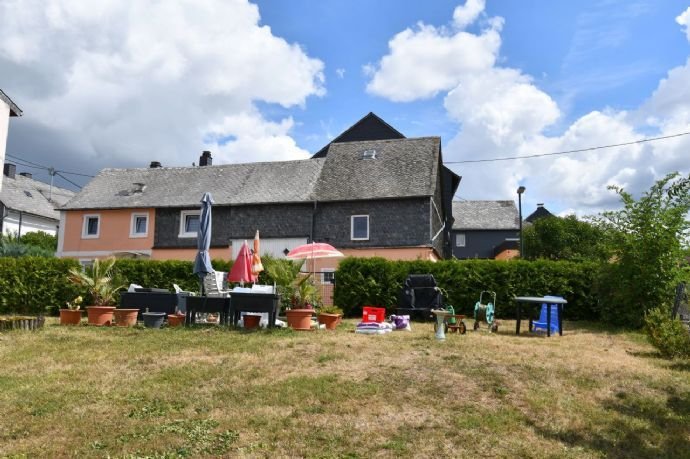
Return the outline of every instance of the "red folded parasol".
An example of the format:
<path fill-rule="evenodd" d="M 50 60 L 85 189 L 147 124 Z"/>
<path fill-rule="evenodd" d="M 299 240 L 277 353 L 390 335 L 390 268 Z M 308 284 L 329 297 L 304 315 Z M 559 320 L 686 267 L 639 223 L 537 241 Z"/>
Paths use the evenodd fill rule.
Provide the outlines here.
<path fill-rule="evenodd" d="M 252 272 L 252 257 L 246 241 L 245 241 L 242 246 L 228 276 L 228 282 L 237 282 L 242 283 L 246 282 L 251 283 L 255 282 L 257 278 Z"/>

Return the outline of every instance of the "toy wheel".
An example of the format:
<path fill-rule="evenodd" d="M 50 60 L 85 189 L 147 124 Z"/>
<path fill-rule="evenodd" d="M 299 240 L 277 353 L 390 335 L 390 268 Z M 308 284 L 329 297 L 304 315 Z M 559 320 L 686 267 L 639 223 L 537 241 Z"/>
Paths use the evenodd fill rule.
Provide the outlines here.
<path fill-rule="evenodd" d="M 478 330 L 480 326 L 478 321 L 475 321 L 473 326 L 473 330 L 476 331 Z"/>
<path fill-rule="evenodd" d="M 464 335 L 466 333 L 467 329 L 467 328 L 464 322 L 460 322 L 458 329 L 459 333 Z"/>
<path fill-rule="evenodd" d="M 498 324 L 494 323 L 495 324 L 492 324 L 491 328 L 491 332 L 496 333 L 498 330 Z"/>

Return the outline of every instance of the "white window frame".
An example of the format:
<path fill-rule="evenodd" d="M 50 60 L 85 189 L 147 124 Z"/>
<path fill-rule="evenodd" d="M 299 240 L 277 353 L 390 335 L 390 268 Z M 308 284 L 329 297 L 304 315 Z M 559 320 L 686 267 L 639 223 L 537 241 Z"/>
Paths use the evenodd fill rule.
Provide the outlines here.
<path fill-rule="evenodd" d="M 94 239 L 99 238 L 100 234 L 101 222 L 101 218 L 100 214 L 83 214 L 82 231 L 82 239 Z M 87 229 L 88 231 L 88 221 L 92 218 L 96 218 L 98 222 L 97 225 L 97 230 L 96 234 L 88 234 Z"/>
<path fill-rule="evenodd" d="M 197 237 L 197 231 L 191 232 L 185 232 L 185 227 L 186 217 L 191 215 L 195 215 L 200 217 L 200 210 L 183 210 L 180 214 L 180 224 L 178 238 L 188 238 Z"/>
<path fill-rule="evenodd" d="M 369 240 L 370 230 L 370 224 L 369 215 L 352 215 L 351 218 L 351 240 L 355 241 L 360 240 L 364 241 Z M 355 218 L 362 218 L 360 217 L 364 217 L 366 218 L 367 226 L 367 230 L 366 237 L 360 238 L 358 238 L 354 237 L 354 224 Z"/>
<path fill-rule="evenodd" d="M 456 242 L 455 246 L 458 247 L 466 247 L 466 233 L 462 232 L 464 233 L 456 233 Z M 462 241 L 462 244 L 459 243 Z"/>
<path fill-rule="evenodd" d="M 333 268 L 322 268 L 320 277 L 321 285 L 333 285 L 336 283 L 334 282 L 326 282 L 325 278 L 324 273 L 335 273 L 337 269 Z M 335 280 L 335 276 L 333 279 Z"/>
<path fill-rule="evenodd" d="M 131 216 L 130 229 L 130 233 L 129 238 L 145 238 L 148 236 L 149 226 L 149 213 L 132 213 Z M 136 221 L 138 217 L 142 217 L 146 218 L 146 231 L 143 233 L 136 233 Z"/>

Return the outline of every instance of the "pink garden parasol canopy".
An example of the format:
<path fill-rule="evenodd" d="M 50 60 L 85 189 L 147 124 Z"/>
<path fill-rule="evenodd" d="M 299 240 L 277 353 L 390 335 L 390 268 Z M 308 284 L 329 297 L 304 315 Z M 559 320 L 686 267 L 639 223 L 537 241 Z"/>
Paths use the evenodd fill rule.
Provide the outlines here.
<path fill-rule="evenodd" d="M 325 243 L 317 243 L 314 242 L 301 245 L 291 250 L 286 256 L 286 258 L 294 260 L 305 259 L 328 258 L 333 257 L 344 257 L 345 255 L 329 244 Z"/>
<path fill-rule="evenodd" d="M 257 276 L 252 271 L 252 256 L 250 252 L 246 240 L 240 249 L 237 257 L 232 267 L 228 276 L 228 282 L 251 283 L 256 282 Z"/>

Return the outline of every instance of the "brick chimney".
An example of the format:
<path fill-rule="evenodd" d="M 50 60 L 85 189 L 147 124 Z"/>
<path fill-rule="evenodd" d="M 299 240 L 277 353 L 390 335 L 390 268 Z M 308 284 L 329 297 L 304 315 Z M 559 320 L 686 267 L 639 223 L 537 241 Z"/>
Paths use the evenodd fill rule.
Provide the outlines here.
<path fill-rule="evenodd" d="M 199 160 L 199 166 L 211 166 L 212 164 L 212 159 L 211 152 L 209 151 L 203 151 L 203 152 Z"/>
<path fill-rule="evenodd" d="M 31 179 L 32 179 L 32 173 L 26 172 L 22 172 L 18 175 Z"/>
<path fill-rule="evenodd" d="M 3 174 L 8 177 L 13 179 L 15 178 L 16 170 L 16 165 L 9 163 L 5 163 L 4 166 Z"/>

